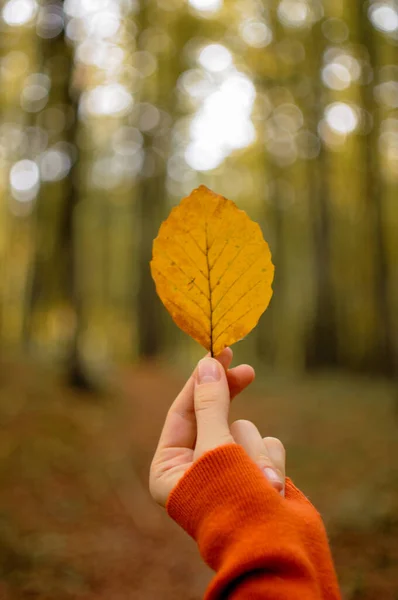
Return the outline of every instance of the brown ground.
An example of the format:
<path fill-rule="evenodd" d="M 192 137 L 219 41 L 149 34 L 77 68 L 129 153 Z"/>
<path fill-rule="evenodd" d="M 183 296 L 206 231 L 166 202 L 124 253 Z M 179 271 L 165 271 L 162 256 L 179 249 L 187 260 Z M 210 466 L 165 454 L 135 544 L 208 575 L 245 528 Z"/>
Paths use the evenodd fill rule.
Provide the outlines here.
<path fill-rule="evenodd" d="M 101 398 L 86 398 L 65 389 L 47 373 L 31 366 L 2 363 L 0 369 L 0 600 L 199 600 L 212 573 L 202 564 L 194 544 L 151 500 L 147 491 L 148 466 L 166 410 L 182 383 L 180 377 L 150 365 L 138 367 L 123 374 L 119 391 Z M 233 416 L 253 419 L 264 433 L 281 437 L 287 447 L 289 473 L 322 512 L 328 529 L 344 596 L 348 600 L 398 600 L 398 422 L 394 417 L 394 391 L 386 384 L 360 380 L 324 377 L 299 381 L 277 380 L 255 384 L 252 393 L 247 392 L 234 402 Z"/>

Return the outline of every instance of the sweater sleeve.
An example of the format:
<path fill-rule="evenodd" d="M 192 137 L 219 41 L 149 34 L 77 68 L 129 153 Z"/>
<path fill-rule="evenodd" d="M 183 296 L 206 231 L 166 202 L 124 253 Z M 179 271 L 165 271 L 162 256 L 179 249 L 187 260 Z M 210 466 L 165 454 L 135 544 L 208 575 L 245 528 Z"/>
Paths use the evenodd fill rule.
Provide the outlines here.
<path fill-rule="evenodd" d="M 229 444 L 208 452 L 195 462 L 170 494 L 166 507 L 169 515 L 197 541 L 203 559 L 216 573 L 207 590 L 204 600 L 264 600 L 340 600 L 337 581 L 326 535 L 321 518 L 312 505 L 288 479 L 285 498 L 279 495 L 272 487 L 257 466 L 239 445 Z"/>

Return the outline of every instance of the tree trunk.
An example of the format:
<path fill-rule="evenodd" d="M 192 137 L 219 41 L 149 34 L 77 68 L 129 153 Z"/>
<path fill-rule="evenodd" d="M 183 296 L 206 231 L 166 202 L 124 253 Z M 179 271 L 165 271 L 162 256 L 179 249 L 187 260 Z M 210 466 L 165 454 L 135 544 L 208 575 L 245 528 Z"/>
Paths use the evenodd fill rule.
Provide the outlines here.
<path fill-rule="evenodd" d="M 146 358 L 151 358 L 158 354 L 164 346 L 164 333 L 162 323 L 162 308 L 151 276 L 149 263 L 152 255 L 152 243 L 157 234 L 161 221 L 165 216 L 167 168 L 171 133 L 169 128 L 162 136 L 161 143 L 152 132 L 143 134 L 145 155 L 142 175 L 139 179 L 137 199 L 137 218 L 140 225 L 139 264 L 139 288 L 137 301 L 138 319 L 138 334 L 139 356 Z M 178 48 L 182 38 L 179 32 L 180 15 L 174 16 L 169 16 L 170 22 L 167 23 L 167 30 L 174 45 L 170 51 L 157 54 L 156 82 L 144 81 L 141 93 L 141 102 L 148 102 L 160 110 L 163 115 L 173 115 L 174 108 L 175 85 L 180 71 L 179 66 L 180 55 Z M 155 15 L 158 15 L 158 9 L 154 3 L 147 0 L 142 0 L 140 14 L 138 49 L 145 50 L 145 37 L 141 34 L 153 26 Z"/>
<path fill-rule="evenodd" d="M 331 226 L 329 192 L 327 183 L 328 153 L 321 140 L 319 156 L 315 161 L 307 160 L 308 186 L 313 228 L 314 265 L 315 285 L 315 310 L 311 330 L 308 335 L 306 349 L 306 364 L 309 369 L 336 366 L 338 362 L 337 328 L 331 267 Z M 314 135 L 318 136 L 318 126 L 323 116 L 324 103 L 322 83 L 320 79 L 321 73 L 321 64 L 324 42 L 319 22 L 314 27 L 309 37 L 307 52 L 309 75 L 313 83 L 306 111 L 307 126 Z"/>
<path fill-rule="evenodd" d="M 75 207 L 78 201 L 79 186 L 77 181 L 78 147 L 76 142 L 78 125 L 77 108 L 77 100 L 71 96 L 71 83 L 73 71 L 73 50 L 67 43 L 63 31 L 57 37 L 42 40 L 43 68 L 48 70 L 52 81 L 50 103 L 59 104 L 69 107 L 70 112 L 65 129 L 55 141 L 67 142 L 75 153 L 73 165 L 67 177 L 56 183 L 44 183 L 37 207 L 37 248 L 38 254 L 35 259 L 32 276 L 31 296 L 29 305 L 28 328 L 30 331 L 31 319 L 37 305 L 41 306 L 43 310 L 48 310 L 52 303 L 61 299 L 70 307 L 74 315 L 75 326 L 69 354 L 66 360 L 67 381 L 74 387 L 88 391 L 93 389 L 92 383 L 87 376 L 79 352 L 80 294 L 78 287 L 76 266 L 77 260 L 73 224 Z M 47 244 L 49 234 L 53 241 L 51 254 L 44 258 L 40 255 L 41 248 Z M 56 214 L 50 212 L 50 208 L 54 201 L 54 191 L 57 191 L 58 208 Z M 48 7 L 54 4 L 52 0 L 47 0 Z M 47 228 L 51 228 L 50 234 Z"/>
<path fill-rule="evenodd" d="M 369 357 L 369 364 L 364 366 L 368 369 L 389 376 L 394 373 L 394 346 L 391 308 L 389 300 L 389 285 L 390 271 L 388 261 L 388 254 L 384 229 L 384 189 L 383 182 L 380 172 L 380 162 L 378 150 L 379 120 L 379 112 L 378 107 L 374 99 L 373 88 L 374 80 L 361 86 L 362 107 L 373 117 L 373 122 L 369 132 L 365 135 L 362 143 L 365 184 L 366 206 L 373 239 L 372 249 L 374 268 L 374 305 L 376 309 L 376 330 L 377 334 L 373 356 Z M 365 5 L 357 2 L 358 20 L 359 27 L 358 34 L 359 42 L 367 49 L 373 74 L 377 69 L 377 50 L 375 42 L 375 33 L 368 17 Z"/>

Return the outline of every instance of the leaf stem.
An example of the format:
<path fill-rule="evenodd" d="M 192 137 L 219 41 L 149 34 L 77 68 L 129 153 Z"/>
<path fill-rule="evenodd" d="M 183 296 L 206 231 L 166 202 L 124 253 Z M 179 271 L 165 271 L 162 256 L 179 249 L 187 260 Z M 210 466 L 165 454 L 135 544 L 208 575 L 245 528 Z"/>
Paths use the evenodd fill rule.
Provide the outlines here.
<path fill-rule="evenodd" d="M 212 292 L 210 278 L 209 250 L 208 237 L 207 233 L 208 231 L 207 227 L 208 225 L 206 220 L 205 228 L 206 254 L 206 258 L 208 278 L 209 295 L 210 315 L 210 351 L 211 357 L 214 357 L 213 344 L 213 317 L 212 296 Z"/>

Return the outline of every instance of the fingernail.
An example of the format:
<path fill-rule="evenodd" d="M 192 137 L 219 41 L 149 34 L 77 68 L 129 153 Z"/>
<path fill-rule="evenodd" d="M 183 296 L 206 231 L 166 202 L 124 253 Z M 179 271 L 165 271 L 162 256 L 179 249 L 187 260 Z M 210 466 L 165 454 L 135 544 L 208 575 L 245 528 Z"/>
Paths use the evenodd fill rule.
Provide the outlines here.
<path fill-rule="evenodd" d="M 198 362 L 198 383 L 201 384 L 219 381 L 221 377 L 220 363 L 214 359 L 210 358 L 204 358 Z"/>
<path fill-rule="evenodd" d="M 280 477 L 274 469 L 267 467 L 263 469 L 263 471 L 265 476 L 276 490 L 282 495 L 283 495 L 284 489 L 284 483 L 281 479 Z"/>

